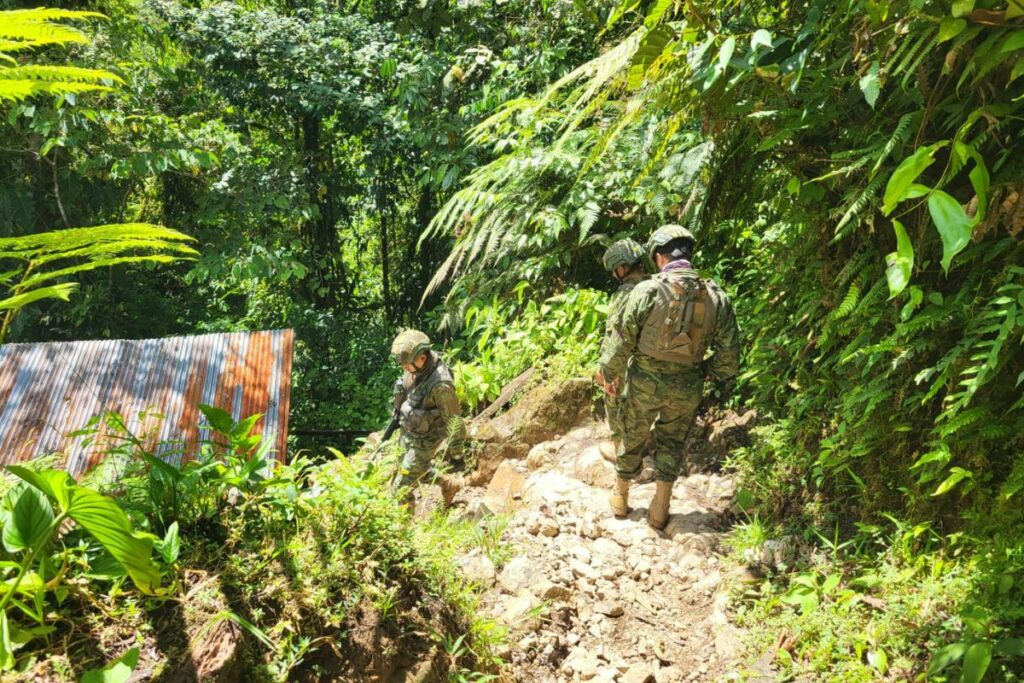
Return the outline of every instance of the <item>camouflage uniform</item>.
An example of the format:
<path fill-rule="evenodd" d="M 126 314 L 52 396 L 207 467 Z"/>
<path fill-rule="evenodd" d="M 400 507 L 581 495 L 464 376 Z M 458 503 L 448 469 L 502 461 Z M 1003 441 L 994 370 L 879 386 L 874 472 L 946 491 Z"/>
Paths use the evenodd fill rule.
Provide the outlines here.
<path fill-rule="evenodd" d="M 439 453 L 451 456 L 460 452 L 465 438 L 464 426 L 460 417 L 460 405 L 456 394 L 452 376 L 447 366 L 431 351 L 427 366 L 417 374 L 406 373 L 396 384 L 396 401 L 401 417 L 401 443 L 405 450 L 397 486 L 414 488 L 428 472 L 435 455 Z"/>
<path fill-rule="evenodd" d="M 411 492 L 432 469 L 431 463 L 439 453 L 453 458 L 461 453 L 465 437 L 465 427 L 460 417 L 460 406 L 450 370 L 434 351 L 429 349 L 429 339 L 421 332 L 410 330 L 399 335 L 391 350 L 398 363 L 411 363 L 423 353 L 427 356 L 427 363 L 415 373 L 407 372 L 394 384 L 394 407 L 399 416 L 401 431 L 401 443 L 405 451 L 399 475 L 394 483 L 396 488 L 406 488 Z M 440 483 L 445 490 L 450 482 L 445 481 Z M 450 502 L 450 496 L 445 492 L 446 502 Z"/>
<path fill-rule="evenodd" d="M 704 379 L 728 379 L 738 372 L 738 328 L 732 306 L 726 294 L 712 281 L 700 278 L 687 261 L 676 261 L 665 266 L 660 273 L 638 284 L 627 297 L 621 312 L 621 318 L 603 347 L 599 363 L 604 377 L 626 377 L 619 400 L 622 435 L 616 465 L 619 477 L 626 480 L 634 479 L 642 470 L 642 448 L 654 424 L 654 460 L 656 480 L 674 482 L 682 470 L 686 437 L 693 423 L 702 395 Z M 680 339 L 685 339 L 691 357 L 683 362 L 655 357 L 670 347 L 677 358 Z M 678 313 L 674 329 L 677 335 L 669 340 L 663 330 L 672 329 L 672 319 L 665 316 L 666 306 L 678 306 L 667 310 Z M 700 337 L 691 349 L 686 331 Z M 702 360 L 707 350 L 714 352 L 710 358 Z M 652 314 L 660 314 L 661 320 L 652 319 Z M 698 301 L 696 316 L 692 301 Z"/>
<path fill-rule="evenodd" d="M 605 332 L 604 338 L 602 342 L 602 358 L 606 349 L 613 343 L 614 331 L 621 326 L 624 305 L 630 292 L 648 276 L 641 272 L 633 272 L 624 279 L 609 301 Z M 605 396 L 605 408 L 612 439 L 618 443 L 622 438 L 622 419 L 619 413 L 621 400 L 618 396 Z M 612 382 L 619 376 L 604 376 L 605 381 Z"/>

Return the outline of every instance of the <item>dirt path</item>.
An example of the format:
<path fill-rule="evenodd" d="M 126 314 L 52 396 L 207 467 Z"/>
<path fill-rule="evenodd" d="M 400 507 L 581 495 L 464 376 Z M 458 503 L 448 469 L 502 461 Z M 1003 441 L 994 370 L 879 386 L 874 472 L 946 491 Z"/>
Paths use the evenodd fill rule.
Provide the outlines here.
<path fill-rule="evenodd" d="M 534 445 L 526 458 L 503 461 L 486 488 L 469 488 L 460 495 L 464 515 L 476 518 L 495 512 L 511 515 L 504 537 L 516 554 L 499 572 L 482 553 L 462 558 L 463 572 L 488 588 L 483 601 L 483 611 L 508 625 L 511 679 L 518 682 L 591 681 L 630 683 L 721 680 L 731 677 L 738 643 L 724 611 L 723 562 L 716 554 L 727 523 L 726 511 L 733 494 L 733 481 L 721 475 L 694 475 L 676 482 L 669 524 L 663 532 L 654 531 L 646 524 L 646 509 L 654 491 L 654 481 L 634 486 L 630 495 L 631 515 L 619 521 L 608 512 L 607 495 L 615 476 L 612 466 L 601 458 L 596 448 L 603 427 L 591 421 L 563 436 Z"/>

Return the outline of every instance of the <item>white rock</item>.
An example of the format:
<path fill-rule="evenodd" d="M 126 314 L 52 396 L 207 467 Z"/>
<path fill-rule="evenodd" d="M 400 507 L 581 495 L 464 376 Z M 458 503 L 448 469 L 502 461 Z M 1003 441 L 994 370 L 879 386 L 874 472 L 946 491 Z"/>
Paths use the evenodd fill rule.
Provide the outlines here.
<path fill-rule="evenodd" d="M 558 502 L 565 501 L 571 502 L 579 499 L 588 488 L 583 482 L 556 471 L 547 471 L 543 472 L 536 472 L 528 477 L 523 487 L 523 500 L 526 505 L 538 508 L 543 504 L 553 505 Z"/>
<path fill-rule="evenodd" d="M 631 666 L 625 671 L 620 679 L 620 683 L 654 683 L 656 679 L 655 676 L 655 669 L 650 663 L 639 663 Z"/>
<path fill-rule="evenodd" d="M 512 559 L 505 567 L 497 579 L 500 586 L 509 593 L 517 593 L 521 590 L 541 581 L 544 577 L 535 560 L 524 556 L 519 556 Z"/>
<path fill-rule="evenodd" d="M 508 600 L 504 603 L 500 619 L 508 626 L 511 631 L 519 633 L 531 632 L 537 630 L 541 623 L 540 616 L 535 611 L 540 604 L 539 598 L 524 590 L 515 597 Z"/>
<path fill-rule="evenodd" d="M 459 568 L 464 577 L 471 582 L 479 585 L 485 588 L 489 588 L 495 584 L 497 573 L 493 563 L 485 554 L 478 552 L 465 555 L 458 560 Z"/>
<path fill-rule="evenodd" d="M 597 571 L 589 565 L 577 559 L 574 558 L 569 560 L 569 565 L 575 576 L 585 578 L 591 580 L 597 579 L 599 575 Z"/>

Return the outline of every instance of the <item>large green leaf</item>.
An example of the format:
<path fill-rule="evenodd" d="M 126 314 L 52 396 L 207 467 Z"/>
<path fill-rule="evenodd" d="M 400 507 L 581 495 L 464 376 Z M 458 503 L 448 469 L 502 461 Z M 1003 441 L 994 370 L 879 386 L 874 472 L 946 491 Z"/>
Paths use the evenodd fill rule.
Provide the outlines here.
<path fill-rule="evenodd" d="M 45 494 L 36 487 L 23 484 L 17 488 L 17 492 L 11 512 L 6 521 L 2 535 L 3 545 L 11 552 L 19 552 L 43 542 L 47 537 L 55 518 L 53 510 Z"/>
<path fill-rule="evenodd" d="M 948 271 L 953 258 L 970 243 L 973 223 L 957 200 L 945 192 L 936 190 L 928 197 L 928 205 L 929 211 L 941 237 L 943 248 L 943 255 L 941 263 L 944 271 Z"/>
<path fill-rule="evenodd" d="M 34 302 L 45 299 L 57 299 L 68 301 L 71 294 L 78 289 L 78 283 L 64 283 L 36 289 L 0 300 L 0 310 L 17 309 Z"/>
<path fill-rule="evenodd" d="M 910 280 L 912 272 L 914 259 L 914 252 L 913 247 L 904 227 L 900 221 L 894 220 L 893 225 L 897 241 L 897 251 L 886 255 L 886 275 L 890 292 L 890 299 L 899 295 L 905 288 Z"/>
<path fill-rule="evenodd" d="M 212 428 L 216 431 L 227 436 L 231 434 L 235 425 L 234 421 L 230 413 L 220 408 L 204 404 L 200 404 L 199 408 L 202 413 Z"/>
<path fill-rule="evenodd" d="M 666 48 L 675 37 L 675 32 L 666 27 L 658 27 L 647 32 L 634 54 L 628 74 L 627 83 L 631 90 L 639 90 L 646 79 L 648 70 L 663 54 Z"/>
<path fill-rule="evenodd" d="M 945 646 L 936 651 L 933 655 L 927 670 L 927 674 L 929 677 L 937 674 L 944 670 L 961 658 L 967 650 L 967 643 L 957 642 Z"/>
<path fill-rule="evenodd" d="M 126 514 L 113 499 L 90 489 L 76 486 L 71 491 L 71 502 L 68 512 L 72 518 L 102 544 L 107 551 L 123 566 L 138 588 L 148 594 L 155 594 L 159 589 L 162 576 L 159 568 L 152 559 L 153 540 L 150 535 L 133 532 Z"/>
<path fill-rule="evenodd" d="M 943 481 L 931 495 L 934 496 L 940 496 L 950 491 L 958 484 L 965 479 L 973 478 L 973 473 L 960 467 L 953 467 L 950 471 L 950 475 Z"/>
<path fill-rule="evenodd" d="M 992 646 L 990 642 L 986 641 L 971 643 L 964 656 L 963 667 L 962 683 L 980 683 L 988 669 L 991 661 L 992 651 Z"/>
<path fill-rule="evenodd" d="M 907 198 L 907 196 L 918 177 L 934 162 L 934 156 L 937 150 L 947 144 L 943 142 L 918 149 L 915 153 L 903 160 L 894 171 L 887 184 L 884 194 L 882 212 L 888 216 L 900 202 Z"/>
<path fill-rule="evenodd" d="M 75 482 L 65 471 L 56 469 L 49 469 L 38 472 L 29 469 L 23 466 L 15 465 L 9 465 L 6 469 L 20 478 L 43 492 L 52 499 L 56 500 L 61 510 L 67 510 L 70 500 L 70 486 Z"/>
<path fill-rule="evenodd" d="M 20 466 L 8 466 L 9 471 L 36 487 L 58 502 L 59 507 L 89 533 L 123 566 L 138 588 L 148 594 L 155 594 L 160 587 L 161 575 L 159 568 L 152 559 L 153 539 L 152 535 L 133 532 L 127 515 L 113 499 L 88 488 L 77 486 L 65 472 L 53 469 L 35 472 Z"/>
<path fill-rule="evenodd" d="M 133 647 L 101 669 L 88 670 L 82 676 L 81 683 L 125 683 L 131 676 L 137 664 L 140 653 L 138 647 Z"/>
<path fill-rule="evenodd" d="M 936 39 L 938 44 L 947 41 L 959 35 L 967 26 L 967 21 L 962 18 L 946 17 L 940 23 L 939 31 Z"/>
<path fill-rule="evenodd" d="M 859 86 L 867 102 L 873 109 L 881 90 L 881 82 L 879 74 L 880 63 L 876 60 L 870 67 L 866 74 L 859 80 Z"/>

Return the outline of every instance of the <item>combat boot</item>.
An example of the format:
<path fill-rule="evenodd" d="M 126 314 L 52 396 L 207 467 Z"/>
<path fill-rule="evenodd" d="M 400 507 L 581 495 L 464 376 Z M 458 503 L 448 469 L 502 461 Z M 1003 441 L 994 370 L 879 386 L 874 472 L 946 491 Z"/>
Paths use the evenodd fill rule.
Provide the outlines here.
<path fill-rule="evenodd" d="M 610 440 L 605 440 L 600 442 L 599 447 L 599 451 L 603 459 L 613 464 L 615 464 L 617 457 L 617 442 Z"/>
<path fill-rule="evenodd" d="M 656 481 L 656 491 L 648 510 L 648 524 L 653 528 L 659 530 L 664 529 L 668 521 L 670 504 L 672 495 L 673 482 L 663 481 Z"/>
<path fill-rule="evenodd" d="M 629 512 L 628 501 L 628 493 L 630 485 L 630 481 L 621 477 L 617 477 L 614 490 L 609 499 L 611 509 L 614 516 L 618 518 L 623 518 L 627 516 Z"/>
<path fill-rule="evenodd" d="M 450 507 L 456 494 L 465 487 L 465 480 L 462 476 L 450 474 L 443 474 L 438 477 L 437 483 L 440 487 L 445 507 Z"/>

